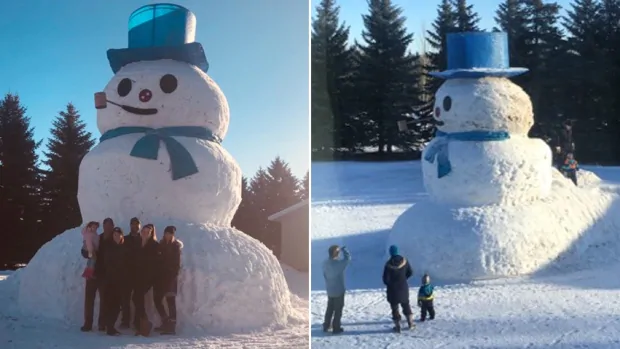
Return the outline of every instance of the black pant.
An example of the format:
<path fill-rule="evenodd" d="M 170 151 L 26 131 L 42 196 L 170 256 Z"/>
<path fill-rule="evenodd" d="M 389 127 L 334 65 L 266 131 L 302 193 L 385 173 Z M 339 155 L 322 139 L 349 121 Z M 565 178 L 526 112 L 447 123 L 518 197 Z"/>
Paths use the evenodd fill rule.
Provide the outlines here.
<path fill-rule="evenodd" d="M 135 307 L 135 313 L 134 318 L 136 322 L 143 319 L 147 317 L 145 306 L 145 296 L 152 287 L 152 285 L 136 285 L 133 295 L 132 299 Z"/>
<path fill-rule="evenodd" d="M 402 320 L 401 319 L 401 318 L 399 310 L 399 304 L 402 309 L 403 313 L 405 317 L 409 317 L 412 313 L 411 307 L 409 302 L 408 301 L 400 303 L 396 302 L 390 302 L 390 306 L 392 314 L 392 319 L 398 321 Z"/>
<path fill-rule="evenodd" d="M 120 285 L 110 284 L 105 285 L 105 290 L 104 294 L 106 299 L 106 322 L 105 322 L 107 330 L 109 331 L 114 328 L 116 322 L 118 318 L 120 311 L 122 295 L 122 290 Z"/>
<path fill-rule="evenodd" d="M 342 313 L 344 306 L 344 299 L 345 295 L 337 297 L 328 297 L 328 302 L 323 325 L 324 329 L 328 329 L 331 326 L 333 330 L 337 330 L 341 328 L 341 321 Z M 333 322 L 331 321 L 333 317 Z"/>
<path fill-rule="evenodd" d="M 576 171 L 567 171 L 566 174 L 567 177 L 573 182 L 576 187 L 577 185 L 577 176 Z"/>
<path fill-rule="evenodd" d="M 135 292 L 135 286 L 129 282 L 122 290 L 121 308 L 122 312 L 122 321 L 121 319 L 122 324 L 130 325 L 131 320 L 131 304 L 132 296 Z M 135 314 L 134 315 L 133 325 L 137 325 Z M 135 307 L 135 302 L 134 305 Z"/>
<path fill-rule="evenodd" d="M 167 319 L 176 320 L 176 297 L 173 296 L 169 297 L 165 297 L 165 291 L 160 289 L 154 288 L 153 298 L 155 305 L 155 307 L 163 323 Z M 167 315 L 164 307 L 163 303 L 164 297 L 168 306 L 169 315 L 168 313 Z"/>
<path fill-rule="evenodd" d="M 421 319 L 423 322 L 426 318 L 427 312 L 430 320 L 433 320 L 435 317 L 435 312 L 433 303 L 433 299 L 428 301 L 421 301 Z"/>
<path fill-rule="evenodd" d="M 84 326 L 88 327 L 92 327 L 94 314 L 94 308 L 95 298 L 98 290 L 99 294 L 100 303 L 99 305 L 98 326 L 101 327 L 105 326 L 105 311 L 106 307 L 105 303 L 103 285 L 101 280 L 93 279 L 87 279 L 85 286 L 84 311 Z"/>

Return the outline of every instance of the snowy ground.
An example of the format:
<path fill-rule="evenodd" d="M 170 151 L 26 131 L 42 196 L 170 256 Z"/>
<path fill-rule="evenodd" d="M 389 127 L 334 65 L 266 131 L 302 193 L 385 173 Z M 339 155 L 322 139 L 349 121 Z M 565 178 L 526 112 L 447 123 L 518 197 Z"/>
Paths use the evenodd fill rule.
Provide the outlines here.
<path fill-rule="evenodd" d="M 5 279 L 11 273 L 0 271 L 0 348 L 5 349 L 74 349 L 83 348 L 94 349 L 115 348 L 138 349 L 147 348 L 151 349 L 176 348 L 198 349 L 203 348 L 242 348 L 246 349 L 263 348 L 309 348 L 308 324 L 294 325 L 284 330 L 229 336 L 207 336 L 196 333 L 184 333 L 177 336 L 159 336 L 155 334 L 150 338 L 136 337 L 126 330 L 124 335 L 117 337 L 110 337 L 97 332 L 85 333 L 80 332 L 79 328 L 69 327 L 60 323 L 41 319 L 17 318 L 3 314 L 3 308 L 13 302 L 7 295 L 11 293 Z M 283 264 L 284 273 L 292 293 L 291 300 L 293 305 L 300 314 L 308 314 L 308 274 L 299 272 Z M 239 314 L 239 321 L 243 321 L 244 316 L 252 316 L 250 308 L 247 314 Z"/>
<path fill-rule="evenodd" d="M 386 301 L 380 278 L 383 266 L 388 232 L 397 217 L 420 198 L 426 196 L 421 180 L 421 171 L 419 162 L 377 163 L 340 162 L 336 163 L 318 163 L 312 165 L 312 289 L 311 318 L 312 348 L 532 348 L 620 348 L 620 267 L 614 263 L 599 269 L 574 272 L 548 271 L 535 276 L 481 281 L 464 284 L 443 284 L 436 288 L 436 321 L 418 324 L 417 330 L 400 334 L 391 333 L 390 309 Z M 327 255 L 327 247 L 332 244 L 347 245 L 353 256 L 353 261 L 346 274 L 348 289 L 343 318 L 344 333 L 340 335 L 322 334 L 321 326 L 326 300 L 320 265 Z M 620 168 L 606 167 L 587 167 L 602 179 L 605 187 L 616 187 L 620 182 Z M 416 270 L 411 282 L 413 300 L 422 271 Z"/>

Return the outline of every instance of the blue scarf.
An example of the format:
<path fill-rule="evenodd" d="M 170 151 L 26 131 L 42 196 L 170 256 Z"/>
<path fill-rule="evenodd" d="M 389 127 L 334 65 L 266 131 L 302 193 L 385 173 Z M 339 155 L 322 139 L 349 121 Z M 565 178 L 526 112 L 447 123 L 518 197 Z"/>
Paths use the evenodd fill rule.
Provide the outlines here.
<path fill-rule="evenodd" d="M 141 133 L 146 133 L 143 137 L 138 140 L 132 149 L 130 155 L 134 157 L 156 160 L 158 156 L 160 141 L 163 141 L 170 157 L 171 165 L 172 179 L 175 180 L 189 176 L 198 173 L 198 169 L 189 151 L 179 142 L 173 138 L 177 136 L 184 137 L 190 137 L 214 142 L 219 144 L 221 141 L 218 137 L 214 136 L 211 131 L 203 127 L 192 126 L 165 127 L 156 129 L 145 127 L 139 127 L 120 127 L 106 132 L 100 137 L 100 142 L 117 137 L 130 134 Z"/>
<path fill-rule="evenodd" d="M 449 149 L 448 144 L 450 140 L 480 142 L 493 141 L 501 141 L 511 138 L 507 132 L 474 131 L 451 133 L 447 133 L 437 130 L 436 135 L 437 140 L 426 152 L 425 158 L 423 159 L 433 164 L 436 158 L 438 163 L 437 168 L 438 178 L 442 178 L 450 173 L 452 169 L 449 157 Z"/>

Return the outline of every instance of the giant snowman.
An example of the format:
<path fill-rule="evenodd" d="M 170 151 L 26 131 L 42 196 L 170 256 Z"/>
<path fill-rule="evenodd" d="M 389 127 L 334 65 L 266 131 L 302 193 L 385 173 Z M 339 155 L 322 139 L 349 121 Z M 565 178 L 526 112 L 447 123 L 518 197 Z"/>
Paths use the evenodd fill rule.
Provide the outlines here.
<path fill-rule="evenodd" d="M 143 222 L 153 222 L 160 233 L 166 225 L 175 225 L 184 245 L 177 303 L 179 327 L 187 329 L 198 327 L 217 334 L 286 325 L 291 315 L 289 291 L 279 263 L 270 250 L 258 241 L 231 227 L 231 220 L 240 202 L 241 174 L 239 166 L 221 144 L 229 126 L 229 106 L 219 86 L 207 75 L 208 65 L 201 43 L 195 42 L 195 15 L 185 8 L 169 4 L 154 4 L 137 9 L 129 18 L 129 48 L 108 50 L 108 58 L 114 75 L 102 92 L 96 94 L 97 124 L 102 136 L 99 144 L 86 155 L 80 166 L 78 196 L 83 221 L 98 221 L 111 216 L 119 227 L 127 227 L 132 216 L 140 217 Z M 79 227 L 60 235 L 42 247 L 25 269 L 19 272 L 19 308 L 23 313 L 62 319 L 77 325 L 83 321 L 84 281 L 80 275 L 85 263 L 79 252 L 82 244 Z M 150 317 L 156 324 L 158 320 L 151 308 Z"/>
<path fill-rule="evenodd" d="M 616 219 L 601 221 L 612 202 L 613 195 L 583 183 L 584 188 L 576 187 L 553 168 L 550 148 L 541 140 L 529 138 L 527 134 L 534 123 L 532 104 L 528 95 L 508 78 L 527 72 L 526 68 L 511 68 L 509 64 L 507 34 L 503 33 L 458 33 L 447 35 L 448 70 L 431 74 L 446 80 L 436 93 L 434 116 L 437 126 L 436 136 L 426 147 L 422 155 L 422 175 L 428 198 L 417 202 L 397 219 L 389 235 L 388 244 L 396 244 L 418 269 L 429 272 L 439 279 L 460 281 L 482 278 L 528 274 L 555 263 L 560 259 L 578 263 L 585 257 L 582 253 L 590 247 L 612 241 L 617 246 L 615 232 L 619 225 Z"/>

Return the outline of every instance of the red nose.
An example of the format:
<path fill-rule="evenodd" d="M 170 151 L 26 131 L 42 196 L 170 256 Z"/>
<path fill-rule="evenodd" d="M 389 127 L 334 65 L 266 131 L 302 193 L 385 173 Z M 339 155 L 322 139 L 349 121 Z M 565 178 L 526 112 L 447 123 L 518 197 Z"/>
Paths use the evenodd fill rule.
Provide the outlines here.
<path fill-rule="evenodd" d="M 435 117 L 438 118 L 440 117 L 441 111 L 440 113 L 440 108 L 438 107 L 436 107 L 435 112 Z"/>
<path fill-rule="evenodd" d="M 141 102 L 146 102 L 150 101 L 152 97 L 152 93 L 151 91 L 147 89 L 142 89 L 139 94 L 139 98 Z"/>

